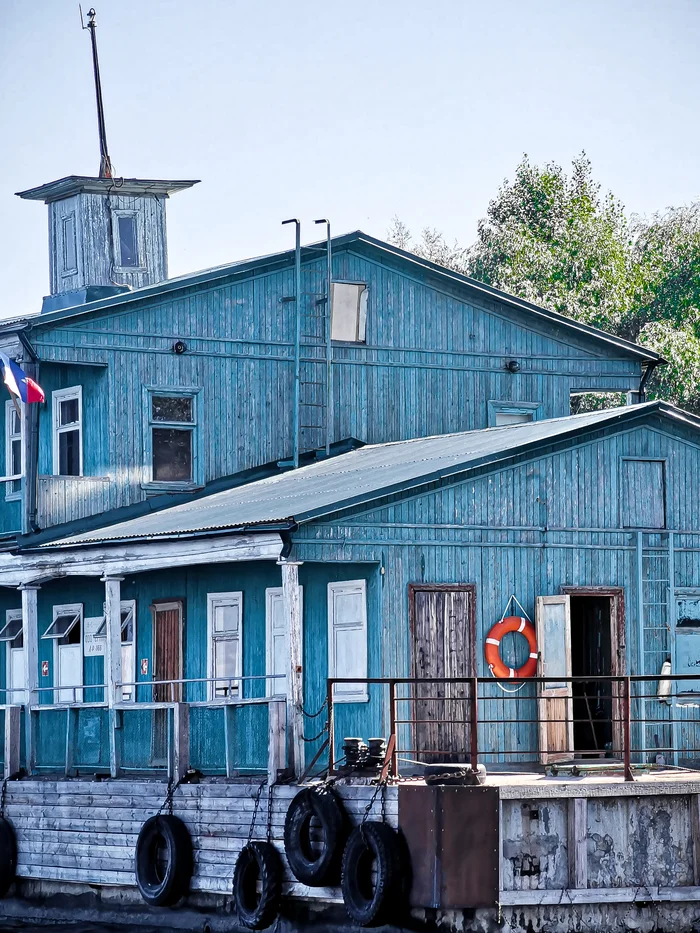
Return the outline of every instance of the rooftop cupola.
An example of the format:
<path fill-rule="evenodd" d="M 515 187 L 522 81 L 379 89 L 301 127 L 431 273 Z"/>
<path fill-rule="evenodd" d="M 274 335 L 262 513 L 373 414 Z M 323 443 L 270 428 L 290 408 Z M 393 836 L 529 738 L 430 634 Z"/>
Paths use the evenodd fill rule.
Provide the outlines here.
<path fill-rule="evenodd" d="M 161 281 L 167 278 L 167 249 L 165 201 L 171 193 L 196 185 L 196 180 L 176 181 L 115 177 L 108 152 L 96 40 L 95 10 L 88 12 L 88 25 L 84 27 L 90 33 L 95 83 L 100 151 L 99 177 L 72 175 L 17 193 L 23 199 L 44 201 L 49 208 L 50 295 L 44 298 L 42 312 L 69 307 Z"/>
<path fill-rule="evenodd" d="M 171 193 L 191 187 L 197 181 L 176 181 L 77 176 L 73 175 L 18 193 L 19 197 L 30 200 L 43 200 L 49 207 L 50 296 L 44 298 L 42 310 L 47 311 L 72 306 L 164 280 L 167 276 L 166 200 Z"/>

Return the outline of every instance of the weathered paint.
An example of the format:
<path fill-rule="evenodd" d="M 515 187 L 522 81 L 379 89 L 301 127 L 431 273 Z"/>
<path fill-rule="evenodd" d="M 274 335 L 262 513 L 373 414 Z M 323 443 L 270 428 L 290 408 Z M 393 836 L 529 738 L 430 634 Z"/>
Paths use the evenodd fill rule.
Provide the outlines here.
<path fill-rule="evenodd" d="M 154 293 L 110 308 L 109 301 L 78 317 L 42 316 L 33 322 L 27 335 L 40 359 L 40 380 L 50 392 L 40 413 L 40 528 L 144 500 L 153 490 L 143 489 L 148 425 L 143 387 L 198 388 L 201 462 L 196 480 L 200 484 L 291 455 L 293 446 L 294 300 L 293 269 L 280 262 L 253 274 L 232 271 L 216 281 Z M 325 419 L 331 416 L 333 441 L 352 436 L 371 443 L 488 426 L 490 400 L 536 403 L 538 419 L 569 414 L 570 392 L 583 389 L 621 391 L 637 388 L 642 362 L 622 349 L 606 345 L 486 294 L 479 295 L 465 286 L 361 244 L 334 252 L 334 279 L 366 282 L 368 288 L 367 343 L 332 345 L 333 416 L 322 406 L 326 347 L 323 319 L 326 270 L 322 253 L 302 265 L 302 398 L 301 425 L 317 425 L 300 439 L 307 450 L 325 444 Z M 50 479 L 46 453 L 51 443 L 50 391 L 59 385 L 84 384 L 84 418 L 98 426 L 93 442 L 84 441 L 84 482 Z M 505 367 L 510 358 L 520 361 L 521 371 L 512 374 Z M 180 356 L 172 349 L 178 339 L 188 346 Z M 222 434 L 231 442 L 219 444 Z"/>

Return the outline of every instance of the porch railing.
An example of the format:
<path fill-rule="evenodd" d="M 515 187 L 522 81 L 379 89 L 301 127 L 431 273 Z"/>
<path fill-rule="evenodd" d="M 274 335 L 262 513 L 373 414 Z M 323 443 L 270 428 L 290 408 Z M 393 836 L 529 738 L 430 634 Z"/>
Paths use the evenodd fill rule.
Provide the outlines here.
<path fill-rule="evenodd" d="M 275 777 L 286 765 L 286 695 L 275 692 L 275 681 L 285 680 L 285 674 L 223 678 L 185 678 L 172 680 L 121 682 L 116 685 L 117 697 L 126 689 L 132 698 L 108 705 L 106 684 L 39 687 L 36 691 L 40 698 L 48 694 L 50 702 L 15 704 L 10 695 L 18 693 L 26 700 L 26 690 L 3 690 L 9 702 L 0 706 L 5 712 L 5 775 L 19 770 L 22 721 L 27 727 L 25 765 L 30 773 L 46 768 L 55 771 L 60 757 L 62 770 L 69 776 L 80 770 L 108 770 L 114 776 L 124 771 L 163 772 L 169 779 L 182 777 L 193 764 L 190 743 L 190 712 L 197 710 L 223 710 L 222 726 L 210 718 L 206 724 L 207 740 L 214 745 L 218 742 L 223 750 L 225 774 L 230 777 L 242 770 L 268 772 Z M 267 707 L 267 728 L 255 743 L 262 752 L 260 765 L 241 766 L 243 748 L 237 733 L 236 711 L 241 708 Z M 79 751 L 90 729 L 98 758 L 90 764 L 80 760 Z M 140 723 L 131 735 L 132 745 L 138 748 L 138 760 L 132 762 L 126 753 L 124 736 L 140 717 Z M 243 696 L 254 684 L 265 685 L 265 696 Z M 99 691 L 100 700 L 85 700 L 87 691 Z M 41 760 L 41 752 L 49 744 L 51 761 Z M 219 737 L 216 733 L 217 725 L 223 731 Z M 42 726 L 47 732 L 42 743 Z M 57 693 L 61 700 L 52 703 Z"/>
<path fill-rule="evenodd" d="M 342 761 L 337 730 L 342 723 L 344 703 L 336 702 L 334 686 L 342 684 L 368 684 L 370 703 L 380 707 L 364 719 L 383 722 L 389 737 L 387 771 L 396 777 L 431 763 L 465 763 L 476 769 L 480 762 L 526 770 L 528 766 L 593 768 L 602 764 L 620 768 L 627 780 L 633 780 L 634 766 L 660 764 L 700 769 L 700 674 L 698 675 L 534 677 L 519 681 L 489 677 L 451 678 L 331 678 L 327 682 L 329 773 L 335 773 Z"/>

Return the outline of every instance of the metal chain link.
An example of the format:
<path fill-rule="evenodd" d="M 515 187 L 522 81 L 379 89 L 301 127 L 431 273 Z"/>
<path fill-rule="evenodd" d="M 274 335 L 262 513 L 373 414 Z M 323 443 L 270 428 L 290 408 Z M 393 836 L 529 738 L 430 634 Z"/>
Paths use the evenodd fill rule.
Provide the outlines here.
<path fill-rule="evenodd" d="M 301 707 L 301 711 L 303 715 L 310 719 L 318 717 L 324 710 L 327 706 L 328 698 L 326 697 L 321 707 L 314 713 L 310 713 Z"/>
<path fill-rule="evenodd" d="M 168 786 L 165 798 L 161 806 L 158 810 L 156 815 L 158 816 L 167 808 L 168 815 L 173 816 L 173 798 L 175 792 L 182 782 L 182 780 L 179 780 L 174 784 L 171 778 L 168 782 Z"/>
<path fill-rule="evenodd" d="M 263 787 L 265 782 L 260 782 L 255 798 L 255 803 L 247 840 L 247 844 L 250 844 L 252 840 L 254 829 L 256 819 Z"/>
<path fill-rule="evenodd" d="M 311 737 L 307 737 L 302 735 L 302 739 L 304 742 L 311 743 L 319 739 L 328 731 L 329 725 L 328 719 L 319 733 L 315 736 Z"/>
<path fill-rule="evenodd" d="M 5 818 L 5 814 L 6 798 L 8 778 L 6 777 L 3 781 L 1 790 L 0 795 L 0 818 Z"/>
<path fill-rule="evenodd" d="M 267 830 L 266 839 L 269 845 L 271 841 L 272 831 L 272 803 L 274 782 L 268 786 L 268 797 L 267 820 Z"/>

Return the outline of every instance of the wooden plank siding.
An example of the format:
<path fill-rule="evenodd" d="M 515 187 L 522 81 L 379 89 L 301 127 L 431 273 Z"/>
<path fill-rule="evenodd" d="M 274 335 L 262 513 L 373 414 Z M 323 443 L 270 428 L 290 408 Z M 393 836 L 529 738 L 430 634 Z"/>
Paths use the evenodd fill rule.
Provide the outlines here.
<path fill-rule="evenodd" d="M 18 851 L 17 874 L 20 879 L 57 880 L 87 884 L 135 886 L 134 858 L 137 835 L 144 821 L 157 812 L 165 798 L 166 784 L 142 781 L 96 782 L 77 781 L 67 782 L 25 781 L 8 786 L 6 814 L 16 830 Z M 174 796 L 174 813 L 183 819 L 192 836 L 194 847 L 194 872 L 191 891 L 230 894 L 236 856 L 247 840 L 257 785 L 225 783 L 180 786 Z M 285 893 L 311 899 L 341 901 L 339 888 L 305 888 L 292 875 L 284 858 L 283 831 L 285 813 L 298 787 L 280 786 L 273 788 L 272 817 L 272 840 L 283 858 Z M 358 825 L 375 788 L 336 786 L 352 825 Z M 386 814 L 388 822 L 396 827 L 398 807 L 396 789 L 386 791 Z M 263 796 L 253 838 L 265 839 L 267 803 Z M 370 819 L 381 819 L 381 800 L 377 797 L 370 812 Z"/>
<path fill-rule="evenodd" d="M 48 395 L 57 387 L 83 385 L 84 475 L 99 479 L 93 484 L 66 486 L 47 478 L 40 483 L 39 523 L 42 527 L 142 501 L 147 424 L 143 386 L 197 387 L 202 391 L 197 430 L 202 434 L 201 483 L 291 455 L 292 447 L 294 301 L 293 269 L 284 267 L 238 280 L 235 276 L 78 317 L 34 326 L 30 338 L 40 358 L 40 380 Z M 641 363 L 612 348 L 608 349 L 502 303 L 495 297 L 466 294 L 464 287 L 387 260 L 346 249 L 333 255 L 334 278 L 368 283 L 367 344 L 334 343 L 332 372 L 334 405 L 331 434 L 334 441 L 353 436 L 370 443 L 487 427 L 489 400 L 539 403 L 539 417 L 568 415 L 570 391 L 580 389 L 623 391 L 637 387 Z M 308 328 L 302 343 L 302 371 L 309 384 L 301 397 L 316 404 L 326 356 L 322 328 Z M 318 315 L 325 289 L 325 258 L 303 263 L 301 316 Z M 49 404 L 40 411 L 39 474 L 51 477 L 51 416 Z M 325 419 L 325 410 L 302 411 L 301 424 L 317 424 L 311 417 Z M 324 440 L 320 426 L 301 437 L 306 446 Z M 520 373 L 509 373 L 504 364 L 513 357 L 521 363 Z M 17 529 L 16 509 L 4 519 L 7 531 Z M 171 349 L 177 339 L 185 342 L 188 350 L 179 356 Z M 222 432 L 231 442 L 218 444 Z"/>

